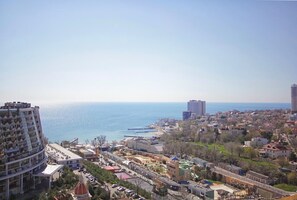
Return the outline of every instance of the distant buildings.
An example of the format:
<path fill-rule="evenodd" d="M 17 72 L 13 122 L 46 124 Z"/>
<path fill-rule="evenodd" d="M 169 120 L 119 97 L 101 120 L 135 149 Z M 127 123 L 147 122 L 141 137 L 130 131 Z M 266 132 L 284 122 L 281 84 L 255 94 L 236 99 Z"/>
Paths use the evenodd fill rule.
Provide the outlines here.
<path fill-rule="evenodd" d="M 190 100 L 187 104 L 187 111 L 184 111 L 183 114 L 183 120 L 186 120 L 194 117 L 201 116 L 205 115 L 206 111 L 206 103 L 205 101 L 197 100 Z"/>
<path fill-rule="evenodd" d="M 268 143 L 268 139 L 260 137 L 255 137 L 250 140 L 252 141 L 245 141 L 244 143 L 246 147 L 262 147 L 262 146 L 267 144 Z"/>
<path fill-rule="evenodd" d="M 187 120 L 191 118 L 192 114 L 192 112 L 188 111 L 184 111 L 183 114 L 183 120 Z"/>
<path fill-rule="evenodd" d="M 198 116 L 200 116 L 205 115 L 206 109 L 206 103 L 205 101 L 197 100 L 199 101 L 195 100 L 190 100 L 188 103 L 188 111 L 189 111 L 196 114 Z"/>
<path fill-rule="evenodd" d="M 292 113 L 297 113 L 297 84 L 293 84 L 291 87 L 291 103 Z"/>
<path fill-rule="evenodd" d="M 1 107 L 0 108 L 0 199 L 10 199 L 11 194 L 16 195 L 21 194 L 30 189 L 35 188 L 36 183 L 40 182 L 40 178 L 36 175 L 45 168 L 47 160 L 45 153 L 45 142 L 42 130 L 39 112 L 39 107 L 31 107 L 31 104 L 19 102 L 10 102 Z"/>

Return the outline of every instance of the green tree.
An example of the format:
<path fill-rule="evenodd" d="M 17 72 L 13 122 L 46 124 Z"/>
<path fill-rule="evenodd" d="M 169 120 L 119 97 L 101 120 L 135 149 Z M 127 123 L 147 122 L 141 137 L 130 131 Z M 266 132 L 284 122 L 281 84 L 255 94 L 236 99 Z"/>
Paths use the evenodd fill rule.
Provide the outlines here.
<path fill-rule="evenodd" d="M 287 176 L 288 182 L 289 184 L 293 184 L 296 185 L 297 183 L 297 173 L 295 172 L 290 172 Z"/>

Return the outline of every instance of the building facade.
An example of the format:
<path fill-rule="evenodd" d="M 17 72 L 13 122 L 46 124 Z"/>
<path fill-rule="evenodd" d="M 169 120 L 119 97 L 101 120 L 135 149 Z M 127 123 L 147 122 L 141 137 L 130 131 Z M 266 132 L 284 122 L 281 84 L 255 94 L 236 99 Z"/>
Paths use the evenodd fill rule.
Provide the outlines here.
<path fill-rule="evenodd" d="M 187 105 L 188 111 L 195 114 L 197 116 L 201 116 L 205 115 L 206 111 L 206 103 L 205 101 L 197 100 L 199 101 L 195 100 L 190 100 Z"/>
<path fill-rule="evenodd" d="M 268 144 L 267 144 L 263 146 L 263 148 L 259 150 L 260 155 L 264 156 L 268 156 L 268 157 L 273 159 L 281 157 L 289 157 L 292 151 L 285 146 L 277 142 L 273 142 Z"/>
<path fill-rule="evenodd" d="M 81 161 L 83 158 L 65 148 L 55 143 L 51 143 L 46 146 L 46 152 L 48 156 L 50 161 L 61 165 L 68 166 L 68 167 L 73 169 L 77 169 L 81 167 Z"/>
<path fill-rule="evenodd" d="M 42 130 L 39 112 L 39 107 L 31 107 L 31 103 L 11 102 L 0 107 L 0 181 L 0 199 L 9 199 L 11 195 L 18 195 L 23 193 L 30 189 L 34 189 L 36 184 L 40 181 L 39 177 L 33 176 L 46 167 L 47 158 L 45 154 L 45 142 Z"/>
<path fill-rule="evenodd" d="M 297 84 L 293 84 L 291 87 L 291 105 L 292 113 L 297 113 Z"/>

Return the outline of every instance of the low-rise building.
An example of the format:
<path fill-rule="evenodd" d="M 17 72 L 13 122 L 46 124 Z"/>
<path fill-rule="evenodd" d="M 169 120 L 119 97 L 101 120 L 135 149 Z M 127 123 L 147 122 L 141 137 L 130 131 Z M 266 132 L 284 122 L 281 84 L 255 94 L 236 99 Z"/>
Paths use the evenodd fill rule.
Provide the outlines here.
<path fill-rule="evenodd" d="M 250 147 L 262 147 L 262 146 L 267 144 L 268 143 L 268 139 L 260 137 L 254 137 L 256 138 L 252 138 L 251 141 L 245 141 L 245 146 Z"/>
<path fill-rule="evenodd" d="M 96 152 L 91 149 L 79 149 L 79 151 L 80 155 L 84 158 L 83 159 L 94 162 L 94 161 L 98 161 L 98 155 L 97 157 Z"/>
<path fill-rule="evenodd" d="M 286 147 L 278 142 L 273 142 L 268 144 L 267 144 L 263 146 L 263 148 L 258 152 L 263 156 L 267 156 L 274 159 L 274 158 L 283 157 L 289 157 L 291 153 L 291 150 Z"/>
<path fill-rule="evenodd" d="M 237 166 L 233 165 L 229 165 L 224 163 L 220 163 L 218 164 L 219 166 L 220 167 L 226 170 L 239 175 L 244 175 L 245 173 L 245 171 L 241 168 Z"/>
<path fill-rule="evenodd" d="M 170 178 L 173 180 L 178 182 L 179 181 L 189 180 L 191 176 L 191 167 L 193 166 L 192 163 L 186 162 L 188 161 L 178 161 L 180 160 L 176 157 L 172 157 L 170 161 L 166 163 L 167 167 L 167 172 Z"/>
<path fill-rule="evenodd" d="M 250 170 L 246 173 L 246 177 L 255 181 L 256 181 L 266 184 L 270 184 L 274 181 L 272 179 L 267 176 L 264 175 Z"/>
<path fill-rule="evenodd" d="M 127 147 L 136 150 L 143 151 L 153 153 L 162 153 L 163 151 L 163 145 L 158 143 L 156 140 L 157 139 L 138 138 L 133 138 L 128 140 L 127 141 Z"/>
<path fill-rule="evenodd" d="M 188 187 L 188 188 L 191 192 L 191 193 L 203 198 L 208 199 L 214 199 L 214 190 L 210 189 L 209 187 L 205 187 L 201 185 L 195 184 L 190 184 Z"/>
<path fill-rule="evenodd" d="M 55 143 L 51 143 L 53 144 L 48 144 L 46 147 L 46 152 L 50 160 L 51 161 L 55 162 L 55 163 L 70 167 L 70 168 L 75 169 L 79 168 L 80 167 L 80 163 L 82 159 L 83 158 L 79 156 L 70 151 Z"/>
<path fill-rule="evenodd" d="M 196 164 L 196 165 L 200 167 L 205 168 L 207 167 L 208 161 L 206 161 L 197 157 L 196 157 L 192 159 L 192 162 Z"/>

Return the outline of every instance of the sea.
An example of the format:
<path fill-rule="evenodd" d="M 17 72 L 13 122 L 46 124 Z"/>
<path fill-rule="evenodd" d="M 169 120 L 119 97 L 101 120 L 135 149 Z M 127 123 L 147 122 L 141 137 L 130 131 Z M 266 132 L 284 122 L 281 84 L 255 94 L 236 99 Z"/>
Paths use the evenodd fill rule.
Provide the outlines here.
<path fill-rule="evenodd" d="M 136 133 L 136 131 L 127 130 L 130 128 L 136 128 L 145 127 L 154 123 L 163 118 L 182 119 L 182 112 L 187 109 L 187 103 L 70 103 L 66 104 L 46 105 L 40 106 L 40 112 L 43 131 L 44 135 L 52 142 L 60 142 L 64 140 L 73 140 L 78 137 L 80 143 L 84 143 L 89 142 L 99 135 L 105 135 L 108 141 L 109 142 L 123 140 L 125 135 L 142 136 L 152 136 L 152 133 Z M 206 103 L 206 113 L 213 114 L 220 112 L 235 110 L 243 111 L 254 110 L 281 109 L 290 109 L 290 103 Z"/>

